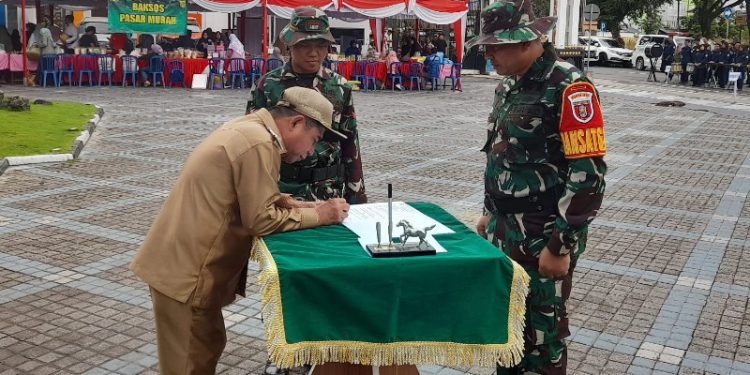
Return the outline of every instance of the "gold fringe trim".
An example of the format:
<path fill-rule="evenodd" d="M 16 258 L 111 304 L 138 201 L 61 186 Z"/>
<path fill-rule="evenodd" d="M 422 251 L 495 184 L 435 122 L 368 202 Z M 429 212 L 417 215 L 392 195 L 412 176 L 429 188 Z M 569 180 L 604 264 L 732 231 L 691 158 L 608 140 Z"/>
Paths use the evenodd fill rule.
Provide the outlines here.
<path fill-rule="evenodd" d="M 505 368 L 517 365 L 523 357 L 526 298 L 529 291 L 529 277 L 522 267 L 513 261 L 513 278 L 510 294 L 508 342 L 503 344 L 467 344 L 448 342 L 413 342 L 375 343 L 355 341 L 309 341 L 292 344 L 286 342 L 278 271 L 275 263 L 264 241 L 260 238 L 253 247 L 250 257 L 259 264 L 260 272 L 259 277 L 262 312 L 266 327 L 266 339 L 269 356 L 276 365 L 282 368 L 298 367 L 306 364 L 315 365 L 331 362 L 342 362 L 367 365 L 380 366 L 412 364 L 416 365 L 431 364 L 453 367 L 462 366 L 494 367 L 498 363 Z"/>

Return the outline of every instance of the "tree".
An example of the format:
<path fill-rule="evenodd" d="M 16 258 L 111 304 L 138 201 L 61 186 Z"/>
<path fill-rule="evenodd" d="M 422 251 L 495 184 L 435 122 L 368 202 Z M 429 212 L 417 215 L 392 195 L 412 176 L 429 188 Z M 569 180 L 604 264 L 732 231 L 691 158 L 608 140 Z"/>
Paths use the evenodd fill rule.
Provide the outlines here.
<path fill-rule="evenodd" d="M 620 33 L 619 26 L 626 17 L 637 19 L 647 14 L 656 12 L 663 4 L 669 3 L 673 0 L 596 0 L 588 2 L 597 4 L 600 8 L 601 12 L 600 21 L 603 21 L 610 25 L 610 29 L 614 38 L 620 38 Z"/>
<path fill-rule="evenodd" d="M 712 26 L 714 22 L 721 14 L 724 8 L 728 7 L 732 8 L 748 0 L 733 0 L 729 1 L 723 0 L 694 0 L 693 14 L 696 22 L 700 28 L 702 37 L 711 38 L 714 34 Z"/>
<path fill-rule="evenodd" d="M 546 17 L 550 15 L 550 10 L 549 8 L 550 4 L 549 0 L 533 0 L 532 2 L 535 15 L 535 17 L 539 18 L 540 17 Z M 750 2 L 750 0 L 746 1 Z"/>
<path fill-rule="evenodd" d="M 661 22 L 661 15 L 656 11 L 652 9 L 648 11 L 643 15 L 635 21 L 643 33 L 648 34 L 652 34 L 657 33 L 662 25 Z"/>

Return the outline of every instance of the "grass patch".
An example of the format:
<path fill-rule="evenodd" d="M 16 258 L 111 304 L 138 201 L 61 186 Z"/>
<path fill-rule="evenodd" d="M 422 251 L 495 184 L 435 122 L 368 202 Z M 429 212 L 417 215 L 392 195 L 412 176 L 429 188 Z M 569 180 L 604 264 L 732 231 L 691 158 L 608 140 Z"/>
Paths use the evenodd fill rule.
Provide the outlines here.
<path fill-rule="evenodd" d="M 96 106 L 69 102 L 54 102 L 54 105 L 31 105 L 31 111 L 23 112 L 17 112 L 0 109 L 0 158 L 11 156 L 22 156 L 59 153 L 69 153 L 75 140 L 96 112 Z"/>

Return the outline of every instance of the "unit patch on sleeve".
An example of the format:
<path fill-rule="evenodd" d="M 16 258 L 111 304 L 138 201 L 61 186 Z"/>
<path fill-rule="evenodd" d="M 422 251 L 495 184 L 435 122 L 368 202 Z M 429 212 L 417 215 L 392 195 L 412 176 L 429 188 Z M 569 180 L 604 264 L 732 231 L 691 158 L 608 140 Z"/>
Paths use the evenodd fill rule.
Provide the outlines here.
<path fill-rule="evenodd" d="M 606 144 L 603 118 L 600 103 L 594 87 L 590 82 L 575 82 L 564 90 L 562 98 L 562 109 L 560 119 L 560 133 L 563 145 L 564 154 L 567 159 L 573 159 L 604 156 L 606 152 Z"/>

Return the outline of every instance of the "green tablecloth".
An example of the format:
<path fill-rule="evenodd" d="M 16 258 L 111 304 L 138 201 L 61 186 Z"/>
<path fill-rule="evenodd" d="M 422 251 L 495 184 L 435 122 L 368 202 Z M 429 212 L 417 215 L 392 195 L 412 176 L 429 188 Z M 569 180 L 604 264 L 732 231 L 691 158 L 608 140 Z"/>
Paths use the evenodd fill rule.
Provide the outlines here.
<path fill-rule="evenodd" d="M 449 366 L 475 366 L 492 367 L 497 361 L 508 366 L 517 363 L 522 356 L 525 301 L 528 288 L 528 277 L 521 267 L 438 206 L 425 203 L 411 203 L 412 206 L 454 230 L 454 234 L 434 236 L 448 251 L 432 256 L 373 259 L 362 249 L 355 234 L 342 225 L 271 235 L 254 245 L 253 257 L 260 265 L 261 292 L 269 352 L 273 360 L 282 367 L 331 362 L 343 362 L 379 365 L 410 364 L 433 364 Z"/>

